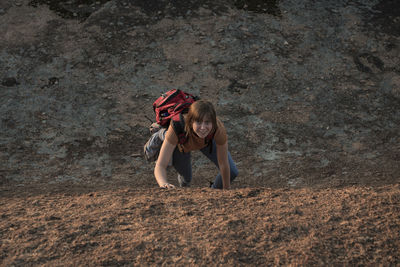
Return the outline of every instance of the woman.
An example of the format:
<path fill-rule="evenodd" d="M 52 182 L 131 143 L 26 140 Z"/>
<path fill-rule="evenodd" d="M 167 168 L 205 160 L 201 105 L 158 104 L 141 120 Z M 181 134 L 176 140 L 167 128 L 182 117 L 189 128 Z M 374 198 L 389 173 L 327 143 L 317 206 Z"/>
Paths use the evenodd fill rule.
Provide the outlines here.
<path fill-rule="evenodd" d="M 191 156 L 190 151 L 199 150 L 213 162 L 216 164 L 220 171 L 211 187 L 221 189 L 230 189 L 230 183 L 238 175 L 238 171 L 228 151 L 228 145 L 226 131 L 222 122 L 216 117 L 216 113 L 212 103 L 202 100 L 198 100 L 191 105 L 188 113 L 184 115 L 186 140 L 184 144 L 179 144 L 178 137 L 171 124 L 165 134 L 165 139 L 161 147 L 160 153 L 157 160 L 154 172 L 155 177 L 160 187 L 165 188 L 174 188 L 174 186 L 167 181 L 167 167 L 172 157 L 172 164 L 179 174 L 178 181 L 181 187 L 189 186 L 192 178 Z M 207 142 L 209 135 L 212 136 L 211 142 Z"/>

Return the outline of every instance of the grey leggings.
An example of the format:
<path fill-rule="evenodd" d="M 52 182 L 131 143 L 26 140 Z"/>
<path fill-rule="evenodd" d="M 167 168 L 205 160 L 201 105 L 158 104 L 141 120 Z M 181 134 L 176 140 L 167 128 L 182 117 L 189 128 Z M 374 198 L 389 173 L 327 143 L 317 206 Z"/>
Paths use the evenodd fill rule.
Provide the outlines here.
<path fill-rule="evenodd" d="M 179 151 L 178 147 L 176 147 L 173 154 L 173 159 L 172 164 L 179 174 L 178 181 L 181 187 L 189 186 L 192 179 L 192 175 L 191 154 L 190 152 L 186 153 Z M 214 139 L 213 142 L 212 152 L 210 154 L 210 147 L 208 146 L 200 150 L 204 155 L 208 158 L 219 168 L 217 157 L 216 146 Z M 238 171 L 236 166 L 232 159 L 232 158 L 228 150 L 228 157 L 230 168 L 230 180 L 233 181 L 236 177 L 238 175 Z M 222 177 L 220 173 L 216 177 L 211 187 L 218 189 L 222 189 Z"/>

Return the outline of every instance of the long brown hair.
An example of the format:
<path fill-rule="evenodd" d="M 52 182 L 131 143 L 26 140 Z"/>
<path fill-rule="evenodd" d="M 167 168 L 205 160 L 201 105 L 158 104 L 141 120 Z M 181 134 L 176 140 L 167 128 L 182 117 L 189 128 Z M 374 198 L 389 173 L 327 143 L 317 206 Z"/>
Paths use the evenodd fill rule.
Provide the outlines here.
<path fill-rule="evenodd" d="M 217 130 L 217 126 L 216 113 L 213 105 L 211 102 L 204 100 L 199 100 L 195 102 L 190 106 L 189 111 L 185 119 L 185 131 L 187 135 L 192 135 L 193 133 L 193 123 L 196 121 L 201 122 L 205 120 L 206 119 L 210 119 L 212 123 L 212 128 L 211 133 L 215 132 Z"/>

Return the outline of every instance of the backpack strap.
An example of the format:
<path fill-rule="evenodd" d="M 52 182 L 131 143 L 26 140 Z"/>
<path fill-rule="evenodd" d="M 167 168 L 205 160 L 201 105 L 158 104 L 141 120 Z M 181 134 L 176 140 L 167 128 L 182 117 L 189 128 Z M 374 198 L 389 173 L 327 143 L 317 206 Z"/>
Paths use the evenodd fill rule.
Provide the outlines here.
<path fill-rule="evenodd" d="M 174 131 L 178 138 L 178 144 L 182 145 L 183 144 L 187 141 L 187 137 L 184 128 L 185 130 L 185 123 L 184 118 L 182 113 L 179 113 L 171 118 Z"/>

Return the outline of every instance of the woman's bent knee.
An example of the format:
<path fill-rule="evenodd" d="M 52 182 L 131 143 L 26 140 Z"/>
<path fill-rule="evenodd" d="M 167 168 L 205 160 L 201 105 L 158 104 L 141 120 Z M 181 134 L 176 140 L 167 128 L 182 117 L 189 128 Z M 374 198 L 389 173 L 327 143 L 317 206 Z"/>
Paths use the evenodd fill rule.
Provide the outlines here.
<path fill-rule="evenodd" d="M 231 180 L 235 179 L 238 175 L 238 170 L 235 166 L 235 168 L 231 168 L 230 174 L 231 176 Z"/>

